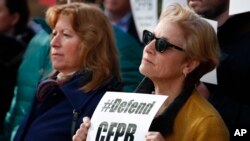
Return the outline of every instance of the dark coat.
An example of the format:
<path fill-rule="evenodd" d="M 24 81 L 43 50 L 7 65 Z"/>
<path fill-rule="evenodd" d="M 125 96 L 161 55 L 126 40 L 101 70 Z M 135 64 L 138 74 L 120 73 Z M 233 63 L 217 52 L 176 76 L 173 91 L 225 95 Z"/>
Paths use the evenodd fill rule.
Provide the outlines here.
<path fill-rule="evenodd" d="M 208 85 L 211 93 L 210 101 L 216 108 L 219 112 L 223 118 L 225 122 L 231 131 L 231 136 L 235 131 L 235 129 L 239 128 L 250 127 L 250 99 L 248 98 L 250 93 L 249 89 L 250 75 L 250 12 L 249 12 L 231 16 L 223 25 L 218 28 L 218 38 L 222 54 L 220 63 L 217 69 L 217 76 L 218 86 Z"/>
<path fill-rule="evenodd" d="M 16 84 L 17 74 L 18 69 L 20 64 L 21 63 L 24 52 L 28 43 L 33 36 L 35 34 L 31 28 L 24 28 L 23 31 L 17 34 L 12 36 L 8 36 L 3 34 L 0 34 L 0 73 L 1 71 L 0 78 L 0 104 L 1 102 L 0 111 L 0 134 L 2 134 L 4 120 L 6 114 L 10 107 L 12 98 L 13 98 L 15 85 Z"/>
<path fill-rule="evenodd" d="M 134 40 L 135 39 L 139 42 L 137 43 L 141 43 L 140 44 L 142 47 L 142 49 L 144 45 L 142 43 L 137 32 L 137 29 L 135 23 L 134 18 L 132 15 L 130 21 L 128 28 L 128 32 L 131 36 L 132 35 L 133 38 L 134 36 Z"/>
<path fill-rule="evenodd" d="M 11 101 L 14 94 L 14 88 L 16 83 L 17 71 L 22 59 L 23 52 L 25 51 L 25 47 L 24 44 L 15 38 L 7 36 L 1 34 L 0 37 L 0 72 L 1 70 L 0 77 L 0 104 L 1 102 L 0 111 L 0 130 L 2 130 L 2 127 L 4 120 L 5 115 L 8 110 L 10 106 Z"/>
<path fill-rule="evenodd" d="M 116 42 L 116 46 L 119 53 L 119 56 L 120 68 L 123 81 L 123 91 L 126 92 L 132 92 L 136 87 L 141 80 L 142 80 L 143 76 L 139 71 L 139 68 L 141 61 L 143 49 L 140 44 L 140 43 L 135 40 L 130 34 L 124 32 L 117 27 L 113 26 L 113 29 L 115 34 Z"/>
<path fill-rule="evenodd" d="M 37 96 L 34 102 L 32 107 L 31 112 L 24 122 L 21 124 L 19 129 L 15 137 L 15 141 L 23 141 L 21 140 L 30 141 L 67 141 L 71 140 L 74 133 L 75 129 L 79 128 L 83 117 L 87 116 L 91 117 L 98 103 L 106 91 L 110 90 L 114 90 L 112 86 L 117 81 L 111 80 L 105 84 L 101 85 L 100 87 L 93 91 L 86 93 L 78 89 L 83 86 L 82 85 L 87 83 L 91 79 L 88 71 L 83 71 L 75 75 L 69 80 L 61 85 L 56 82 L 52 76 L 42 81 L 41 82 L 38 87 Z"/>

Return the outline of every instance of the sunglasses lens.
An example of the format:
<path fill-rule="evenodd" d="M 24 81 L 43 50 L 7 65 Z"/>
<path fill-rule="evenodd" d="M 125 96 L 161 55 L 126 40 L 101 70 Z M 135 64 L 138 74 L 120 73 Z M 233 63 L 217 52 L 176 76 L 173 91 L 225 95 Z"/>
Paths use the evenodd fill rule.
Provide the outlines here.
<path fill-rule="evenodd" d="M 156 50 L 162 53 L 168 48 L 168 45 L 166 41 L 162 39 L 158 39 L 156 42 L 155 46 Z"/>
<path fill-rule="evenodd" d="M 143 41 L 145 45 L 146 45 L 151 42 L 154 38 L 153 34 L 147 31 L 144 31 L 143 37 Z"/>

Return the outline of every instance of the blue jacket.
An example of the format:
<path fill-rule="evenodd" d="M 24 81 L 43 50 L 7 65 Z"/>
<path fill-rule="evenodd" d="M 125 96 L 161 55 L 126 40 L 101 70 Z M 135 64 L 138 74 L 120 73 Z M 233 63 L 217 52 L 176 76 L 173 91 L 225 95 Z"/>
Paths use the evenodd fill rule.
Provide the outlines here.
<path fill-rule="evenodd" d="M 30 141 L 68 141 L 72 139 L 72 134 L 74 134 L 75 129 L 79 128 L 79 127 L 82 122 L 82 118 L 85 116 L 91 117 L 98 103 L 104 94 L 108 90 L 114 90 L 112 86 L 113 86 L 115 80 L 111 80 L 105 84 L 97 88 L 96 90 L 86 93 L 78 89 L 83 85 L 87 83 L 90 79 L 88 71 L 83 71 L 73 76 L 70 80 L 60 85 L 54 80 L 54 77 L 49 77 L 42 81 L 38 86 L 36 98 L 34 102 L 30 113 L 23 123 L 20 126 L 14 140 L 17 141 L 23 141 L 21 140 Z M 75 123 L 75 126 L 72 124 Z M 73 130 L 71 129 L 73 126 Z"/>

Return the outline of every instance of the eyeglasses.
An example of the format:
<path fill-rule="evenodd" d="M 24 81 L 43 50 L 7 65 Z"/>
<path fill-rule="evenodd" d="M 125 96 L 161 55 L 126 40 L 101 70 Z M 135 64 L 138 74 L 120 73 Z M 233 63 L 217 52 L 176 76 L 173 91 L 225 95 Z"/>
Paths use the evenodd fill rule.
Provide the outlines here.
<path fill-rule="evenodd" d="M 144 30 L 143 33 L 143 42 L 145 45 L 149 44 L 152 40 L 156 39 L 155 45 L 155 49 L 159 52 L 162 53 L 166 51 L 167 49 L 172 48 L 176 49 L 180 51 L 184 51 L 185 53 L 185 50 L 177 46 L 170 43 L 164 39 L 163 38 L 159 38 L 155 37 L 155 35 L 151 32 L 147 30 Z"/>

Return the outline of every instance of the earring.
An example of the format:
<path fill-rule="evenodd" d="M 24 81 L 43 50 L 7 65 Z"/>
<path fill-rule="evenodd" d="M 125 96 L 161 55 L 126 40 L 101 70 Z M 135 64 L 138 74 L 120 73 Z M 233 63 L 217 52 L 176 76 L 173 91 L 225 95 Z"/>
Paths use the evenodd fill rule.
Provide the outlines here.
<path fill-rule="evenodd" d="M 187 74 L 185 73 L 183 73 L 185 78 L 186 78 Z"/>

